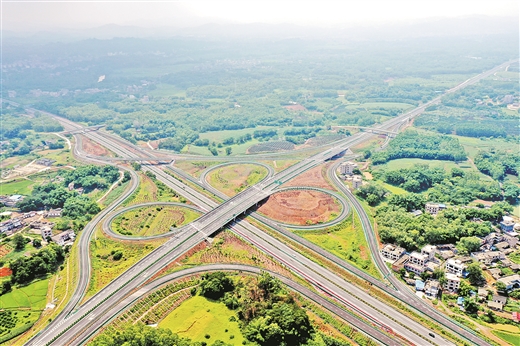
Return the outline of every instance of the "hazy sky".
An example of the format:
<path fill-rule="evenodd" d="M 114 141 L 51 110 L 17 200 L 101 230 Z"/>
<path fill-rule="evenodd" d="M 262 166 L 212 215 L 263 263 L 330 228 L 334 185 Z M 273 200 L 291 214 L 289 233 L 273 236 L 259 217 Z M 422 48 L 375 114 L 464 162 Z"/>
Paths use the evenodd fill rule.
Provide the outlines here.
<path fill-rule="evenodd" d="M 147 26 L 183 26 L 198 25 L 210 22 L 224 22 L 247 23 L 256 22 L 279 23 L 292 23 L 304 25 L 329 26 L 347 26 L 359 23 L 365 23 L 418 20 L 431 17 L 450 17 L 471 15 L 518 16 L 519 10 L 518 1 L 504 0 L 395 0 L 377 1 L 373 0 L 311 1 L 246 1 L 170 1 L 166 0 L 160 1 L 102 1 L 85 0 L 81 1 L 45 1 L 1 0 L 2 30 L 26 31 L 45 30 L 56 28 L 87 28 L 109 24 Z"/>

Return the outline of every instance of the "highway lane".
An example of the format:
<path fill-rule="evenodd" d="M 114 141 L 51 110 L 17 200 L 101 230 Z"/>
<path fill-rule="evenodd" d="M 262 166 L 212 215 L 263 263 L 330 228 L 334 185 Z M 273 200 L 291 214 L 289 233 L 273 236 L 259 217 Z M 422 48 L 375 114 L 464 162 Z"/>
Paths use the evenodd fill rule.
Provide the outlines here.
<path fill-rule="evenodd" d="M 402 118 L 408 116 L 408 117 L 412 116 L 418 113 L 414 113 L 410 112 L 402 116 L 397 117 L 394 119 L 382 125 L 381 127 L 382 129 L 385 124 L 387 126 L 394 125 L 403 120 Z M 335 154 L 339 152 L 345 148 L 342 148 L 339 147 L 334 149 L 336 151 L 331 154 Z M 329 152 L 329 155 L 331 151 L 329 150 L 330 151 L 322 155 L 324 159 L 328 158 L 326 157 Z M 308 159 L 303 161 L 303 162 L 308 161 L 313 161 Z M 472 80 L 477 81 L 477 77 Z M 247 196 L 245 197 L 249 200 L 251 199 Z M 226 211 L 227 210 L 224 210 L 224 216 Z M 299 167 L 301 169 L 306 167 Z M 425 108 L 418 110 L 421 111 Z M 464 82 L 469 85 L 468 82 Z M 452 89 L 455 91 L 458 89 Z M 318 157 L 314 158 L 318 160 Z M 435 101 L 430 101 L 433 102 Z M 429 103 L 432 104 L 434 103 Z"/>
<path fill-rule="evenodd" d="M 248 233 L 248 229 L 242 229 L 241 231 L 241 235 L 243 236 Z M 298 256 L 299 255 L 295 253 L 291 256 L 293 257 L 285 260 L 287 261 L 293 261 L 293 258 Z M 410 331 L 403 330 L 399 331 L 405 335 Z M 319 267 L 315 268 L 320 272 L 322 272 L 324 268 Z M 414 333 L 414 335 L 409 334 L 408 336 L 409 338 L 413 338 L 417 337 Z M 290 175 L 294 174 L 294 170 L 290 170 L 288 174 Z M 301 166 L 306 167 L 310 166 L 309 165 L 308 163 L 305 163 Z M 284 249 L 283 252 L 287 252 L 290 253 L 292 252 L 288 249 Z M 335 293 L 339 295 L 340 296 L 345 293 L 337 292 Z M 249 233 L 249 239 L 252 239 L 253 235 Z M 270 239 L 271 244 L 272 243 L 277 241 L 273 239 Z M 424 340 L 418 340 L 418 342 L 420 342 L 424 343 Z M 302 261 L 308 261 L 304 258 L 301 258 Z M 378 313 L 376 311 L 372 311 L 373 315 L 374 314 Z M 322 156 L 318 157 L 321 161 L 322 157 Z M 321 280 L 320 276 L 319 278 L 318 276 L 317 280 Z M 194 194 L 197 192 L 193 191 L 192 193 Z M 211 223 L 215 220 L 210 220 Z M 280 247 L 283 244 L 279 244 Z M 392 323 L 390 320 L 388 323 Z M 409 321 L 413 324 L 414 322 Z M 425 329 L 424 331 L 426 333 L 427 333 Z M 258 233 L 258 230 L 255 231 Z M 283 260 L 282 258 L 282 262 L 283 264 Z M 417 329 L 420 330 L 420 328 Z"/>
<path fill-rule="evenodd" d="M 101 298 L 104 302 L 103 307 L 103 311 L 106 311 L 107 306 L 111 306 L 115 304 L 116 300 L 119 299 L 130 292 L 128 289 L 122 289 L 113 293 L 109 294 L 105 293 Z M 363 306 L 363 303 L 360 301 L 355 299 L 355 297 L 351 297 L 345 298 L 346 292 L 337 291 L 337 287 L 332 286 L 327 289 L 329 289 L 347 302 L 351 306 Z M 386 325 L 392 325 L 393 329 L 400 334 L 404 335 L 408 338 L 413 339 L 419 337 L 415 334 L 406 329 L 402 329 L 402 326 L 398 325 L 394 325 L 394 321 L 387 321 Z M 92 309 L 96 309 L 97 305 L 89 304 L 88 303 L 81 307 L 77 314 L 78 315 L 82 316 L 83 311 L 89 311 Z M 301 255 L 292 250 L 287 253 L 293 252 L 291 258 L 286 258 L 286 261 L 294 261 L 294 258 L 298 258 L 298 256 L 301 256 L 300 261 L 309 261 Z M 65 330 L 65 333 L 56 341 L 63 340 L 72 337 L 71 332 Z M 289 170 L 291 171 L 282 176 L 286 177 L 298 173 L 293 170 Z M 251 231 L 249 230 L 242 229 L 241 231 L 243 236 Z M 115 288 L 121 286 L 121 282 L 116 279 Z M 301 166 L 304 169 L 309 166 L 309 161 Z M 318 266 L 317 268 L 319 272 L 323 272 L 323 268 Z M 83 327 L 89 322 L 79 323 L 80 326 Z M 213 223 L 217 221 L 210 217 L 209 222 Z M 147 273 L 153 272 L 153 268 L 148 268 Z M 370 316 L 377 313 L 377 310 L 373 310 Z M 95 318 L 100 318 L 100 316 L 96 313 L 93 314 L 97 317 Z M 253 234 L 249 234 L 250 239 L 255 236 Z M 317 276 L 317 281 L 321 280 L 321 276 Z M 227 209 L 223 209 L 224 214 L 228 212 Z M 270 242 L 275 242 L 277 241 L 271 238 Z M 371 308 L 369 308 L 368 306 L 359 311 Z M 207 232 L 203 232 L 202 235 L 207 235 Z M 190 244 L 194 244 L 199 243 L 194 241 Z M 137 287 L 134 282 L 132 287 Z M 319 160 L 324 159 L 320 155 Z M 381 309 L 387 308 L 388 307 L 382 306 Z M 58 330 L 51 330 L 54 332 L 58 332 Z M 159 256 L 158 252 L 154 257 Z M 163 266 L 153 267 L 156 268 L 160 268 Z M 279 246 L 284 246 L 280 242 Z M 424 340 L 419 340 L 419 342 L 424 342 Z M 169 259 L 174 257 L 168 256 Z M 264 247 L 268 243 L 264 243 Z M 110 286 L 106 288 L 108 288 L 113 285 L 111 283 Z M 220 206 L 215 208 L 216 209 L 220 208 Z M 110 292 L 110 289 L 105 291 Z M 199 229 L 198 226 L 194 228 Z M 200 236 L 199 232 L 196 234 Z M 345 283 L 349 286 L 351 284 Z M 254 194 L 257 193 L 253 190 Z M 257 230 L 256 232 L 262 233 Z M 323 285 L 327 287 L 327 284 Z M 103 297 L 107 297 L 104 300 Z M 71 322 L 73 325 L 74 321 Z M 309 264 L 312 265 L 313 262 Z M 110 298 L 110 302 L 108 301 Z"/>
<path fill-rule="evenodd" d="M 106 315 L 111 316 L 116 316 L 131 307 L 137 300 L 162 286 L 178 279 L 212 271 L 227 271 L 240 272 L 257 275 L 262 272 L 266 272 L 282 281 L 289 288 L 297 292 L 338 316 L 352 325 L 360 332 L 376 340 L 385 345 L 401 345 L 401 342 L 395 340 L 389 337 L 378 329 L 368 325 L 358 319 L 345 310 L 340 308 L 326 299 L 307 288 L 282 275 L 256 267 L 243 265 L 229 264 L 213 264 L 211 265 L 204 265 L 182 270 L 155 280 L 138 290 L 128 297 L 123 300 Z M 97 319 L 92 325 L 85 329 L 78 331 L 79 336 L 77 340 L 84 340 L 83 343 L 96 334 L 109 320 L 105 319 Z"/>
<path fill-rule="evenodd" d="M 344 150 L 344 147 L 339 147 L 334 150 L 330 150 L 324 154 L 320 154 L 316 155 L 311 159 L 304 160 L 303 162 L 292 167 L 278 175 L 275 177 L 278 178 L 287 180 L 297 175 L 303 170 L 308 169 L 330 157 Z M 217 230 L 219 226 L 218 224 L 215 229 L 215 223 L 219 223 L 222 222 L 222 216 L 230 215 L 228 214 L 233 211 L 237 212 L 233 203 L 227 203 L 227 202 L 223 204 L 229 206 L 223 209 L 222 205 L 215 208 L 216 209 L 220 208 L 221 214 L 220 212 L 217 218 L 213 217 L 208 220 L 210 224 L 199 225 L 198 227 L 193 224 L 195 229 L 200 230 L 205 227 L 203 234 L 205 236 L 209 235 L 211 231 Z M 127 290 L 120 290 L 114 294 L 115 293 L 105 293 L 110 292 L 110 288 L 109 290 L 104 290 L 103 297 L 107 297 L 103 301 L 105 302 L 104 306 L 106 309 L 107 300 L 112 297 L 116 297 L 109 300 L 114 303 L 114 299 L 118 299 L 121 298 L 121 295 L 127 293 Z M 402 327 L 399 325 L 395 325 L 393 321 L 387 321 L 386 324 L 391 326 L 397 331 L 401 334 L 412 340 L 418 336 L 414 334 L 410 334 L 409 330 L 400 330 Z M 254 191 L 246 195 L 246 200 L 249 201 L 252 199 L 257 198 L 258 192 Z M 351 306 L 363 306 L 363 303 L 359 301 L 353 303 L 347 300 L 347 304 L 351 304 Z M 70 335 L 65 328 L 63 328 L 64 334 L 61 335 L 60 340 L 64 340 L 63 337 L 70 337 Z M 92 304 L 85 307 L 83 305 L 81 308 L 83 312 L 86 308 L 94 309 L 99 306 L 97 305 L 92 306 Z M 90 137 L 96 137 L 100 135 L 93 133 L 86 134 Z M 265 183 L 268 185 L 272 185 L 273 188 L 279 186 L 275 183 L 274 185 Z M 80 324 L 84 326 L 85 324 L 85 320 L 82 320 Z M 52 332 L 62 333 L 53 328 Z M 117 153 L 117 145 L 112 148 Z M 120 283 L 116 282 L 115 287 L 119 287 Z M 223 219 L 225 220 L 224 224 L 232 218 L 227 219 Z M 153 170 L 157 167 L 147 167 Z M 339 293 L 340 297 L 346 293 Z M 419 340 L 420 344 L 424 342 L 424 340 Z M 354 141 L 349 140 L 349 145 Z M 320 268 L 320 272 L 323 272 L 323 268 Z M 133 287 L 137 287 L 134 282 Z M 362 310 L 369 309 L 364 307 Z M 251 191 L 249 188 L 246 192 Z M 297 253 L 292 256 L 297 256 Z M 387 308 L 385 307 L 381 307 L 382 309 Z M 272 180 L 275 181 L 273 176 Z M 113 285 L 111 284 L 107 288 Z M 210 229 L 208 232 L 208 227 Z M 58 329 L 60 326 L 58 324 Z M 320 277 L 317 278 L 320 280 Z M 337 292 L 334 294 L 338 294 Z M 375 313 L 374 311 L 371 312 Z"/>

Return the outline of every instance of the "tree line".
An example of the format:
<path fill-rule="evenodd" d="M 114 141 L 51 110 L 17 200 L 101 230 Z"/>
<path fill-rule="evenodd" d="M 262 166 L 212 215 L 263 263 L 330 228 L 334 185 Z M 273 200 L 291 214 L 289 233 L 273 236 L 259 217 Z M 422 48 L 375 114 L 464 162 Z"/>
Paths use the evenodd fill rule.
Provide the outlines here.
<path fill-rule="evenodd" d="M 403 158 L 416 158 L 434 160 L 463 161 L 467 158 L 463 147 L 456 138 L 443 135 L 422 133 L 415 130 L 407 130 L 397 135 L 397 137 L 391 141 L 386 149 L 372 155 L 372 160 L 373 164 L 381 164 L 391 160 Z"/>

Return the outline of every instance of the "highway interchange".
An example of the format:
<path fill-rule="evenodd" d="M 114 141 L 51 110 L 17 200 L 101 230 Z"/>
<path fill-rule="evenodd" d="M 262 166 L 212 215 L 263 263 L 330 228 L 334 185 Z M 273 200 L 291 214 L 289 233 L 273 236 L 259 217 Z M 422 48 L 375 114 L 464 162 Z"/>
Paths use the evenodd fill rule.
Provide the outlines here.
<path fill-rule="evenodd" d="M 426 344 L 448 345 L 453 343 L 437 334 L 433 338 L 429 336 L 430 330 L 371 296 L 327 269 L 320 266 L 274 237 L 259 229 L 239 216 L 279 189 L 279 185 L 290 180 L 303 172 L 343 153 L 350 147 L 370 139 L 373 135 L 367 132 L 362 132 L 337 142 L 325 151 L 312 156 L 275 175 L 269 174 L 265 180 L 231 198 L 219 197 L 226 200 L 221 204 L 180 181 L 157 166 L 143 164 L 143 170 L 150 170 L 161 181 L 199 207 L 206 214 L 177 232 L 163 245 L 152 252 L 83 304 L 79 305 L 85 294 L 90 276 L 89 241 L 96 226 L 113 213 L 116 209 L 137 187 L 139 179 L 133 170 L 129 170 L 132 179 L 129 187 L 122 196 L 104 210 L 85 227 L 78 240 L 80 252 L 80 279 L 73 296 L 59 316 L 42 332 L 29 341 L 27 345 L 70 344 L 80 344 L 86 342 L 93 332 L 113 317 L 131 298 L 136 299 L 136 294 L 144 294 L 143 285 L 156 273 L 176 258 L 227 225 L 233 232 L 271 256 L 313 285 L 317 290 L 335 298 L 337 302 L 370 322 L 366 323 L 349 315 L 349 322 L 383 344 L 403 343 L 392 339 L 391 335 L 396 334 L 411 344 L 421 345 Z M 329 174 L 341 192 L 345 194 L 360 217 L 375 261 L 379 269 L 394 287 L 389 287 L 332 255 L 328 254 L 272 222 L 252 212 L 253 217 L 297 241 L 359 276 L 427 315 L 470 342 L 481 345 L 488 345 L 471 331 L 465 329 L 423 303 L 389 272 L 379 255 L 378 248 L 370 223 L 364 211 L 342 182 L 338 182 L 334 171 L 337 164 L 330 167 Z M 112 135 L 101 132 L 93 131 L 75 135 L 77 144 L 83 136 L 99 143 L 122 158 L 142 160 L 152 157 L 150 153 Z M 401 126 L 428 107 L 441 101 L 439 97 L 415 109 L 373 128 L 383 130 L 390 130 Z M 507 62 L 468 80 L 445 92 L 452 93 L 489 75 L 512 62 Z M 107 163 L 103 158 L 88 157 L 78 149 L 82 146 L 76 145 L 74 152 L 77 157 L 90 162 Z M 62 118 L 58 118 L 67 131 L 81 131 L 82 127 Z M 197 184 L 211 191 L 202 181 Z M 224 265 L 220 265 L 222 270 L 229 270 Z M 215 195 L 219 196 L 219 191 L 212 191 Z M 218 266 L 207 270 L 219 270 Z M 338 315 L 342 311 L 332 311 Z"/>

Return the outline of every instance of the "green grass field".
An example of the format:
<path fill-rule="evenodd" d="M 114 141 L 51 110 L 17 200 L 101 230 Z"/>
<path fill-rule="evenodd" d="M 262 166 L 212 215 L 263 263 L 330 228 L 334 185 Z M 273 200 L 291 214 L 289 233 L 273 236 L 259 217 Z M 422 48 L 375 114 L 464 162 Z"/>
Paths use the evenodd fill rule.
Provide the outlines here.
<path fill-rule="evenodd" d="M 126 242 L 118 241 L 108 237 L 98 229 L 94 234 L 89 249 L 92 261 L 92 276 L 89 284 L 89 288 L 84 299 L 87 299 L 98 291 L 127 269 L 156 248 L 164 243 L 164 239 L 136 242 Z M 119 260 L 114 260 L 113 255 L 116 251 L 122 251 L 123 257 Z"/>
<path fill-rule="evenodd" d="M 0 195 L 10 195 L 17 194 L 26 195 L 30 195 L 32 190 L 32 186 L 36 183 L 32 181 L 24 179 L 19 179 L 11 182 L 5 183 L 0 184 Z"/>
<path fill-rule="evenodd" d="M 295 231 L 295 233 L 343 259 L 344 259 L 375 277 L 379 277 L 379 273 L 372 260 L 366 239 L 360 223 L 358 217 L 354 217 L 354 224 L 352 221 L 352 214 L 342 223 L 324 230 L 310 231 Z"/>
<path fill-rule="evenodd" d="M 440 167 L 448 171 L 449 171 L 453 168 L 457 167 L 465 170 L 472 169 L 466 161 L 459 164 L 452 161 L 438 160 L 428 160 L 413 158 L 406 158 L 402 159 L 398 159 L 389 161 L 387 163 L 375 166 L 373 168 L 377 170 L 381 169 L 394 170 L 405 168 L 410 168 L 417 164 L 423 164 L 428 165 L 431 167 Z"/>
<path fill-rule="evenodd" d="M 461 144 L 464 148 L 469 157 L 473 159 L 477 155 L 480 150 L 486 150 L 493 149 L 509 151 L 518 149 L 518 145 L 514 143 L 506 141 L 502 139 L 488 139 L 482 140 L 478 138 L 457 136 L 451 136 L 458 139 Z"/>
<path fill-rule="evenodd" d="M 380 182 L 381 186 L 388 190 L 389 191 L 394 194 L 403 194 L 408 193 L 405 189 L 395 186 L 382 182 Z"/>
<path fill-rule="evenodd" d="M 29 308 L 33 310 L 44 310 L 46 303 L 46 296 L 48 288 L 49 279 L 44 279 L 32 283 L 27 286 L 18 288 L 16 287 L 10 292 L 1 296 L 0 297 L 0 308 L 3 309 Z"/>
<path fill-rule="evenodd" d="M 503 340 L 512 345 L 516 346 L 520 346 L 520 334 L 513 334 L 501 331 L 495 330 L 493 330 L 492 333 Z"/>
<path fill-rule="evenodd" d="M 200 216 L 198 212 L 188 208 L 173 206 L 149 206 L 131 210 L 119 216 L 113 221 L 112 226 L 115 231 L 122 234 L 138 236 L 149 236 L 167 233 L 172 226 L 179 227 L 191 222 Z"/>
<path fill-rule="evenodd" d="M 236 318 L 235 313 L 229 309 L 222 303 L 211 301 L 201 296 L 196 296 L 187 300 L 174 310 L 164 319 L 159 323 L 159 327 L 167 328 L 180 336 L 189 338 L 195 342 L 206 342 L 212 345 L 217 339 L 233 345 L 240 345 L 245 340 L 240 331 L 238 322 L 232 322 L 228 320 L 233 316 Z M 210 338 L 204 336 L 209 334 Z"/>
<path fill-rule="evenodd" d="M 208 179 L 211 185 L 220 191 L 231 197 L 245 189 L 257 183 L 267 175 L 267 171 L 264 167 L 252 164 L 236 164 L 232 165 L 226 166 L 214 170 L 208 175 Z"/>

